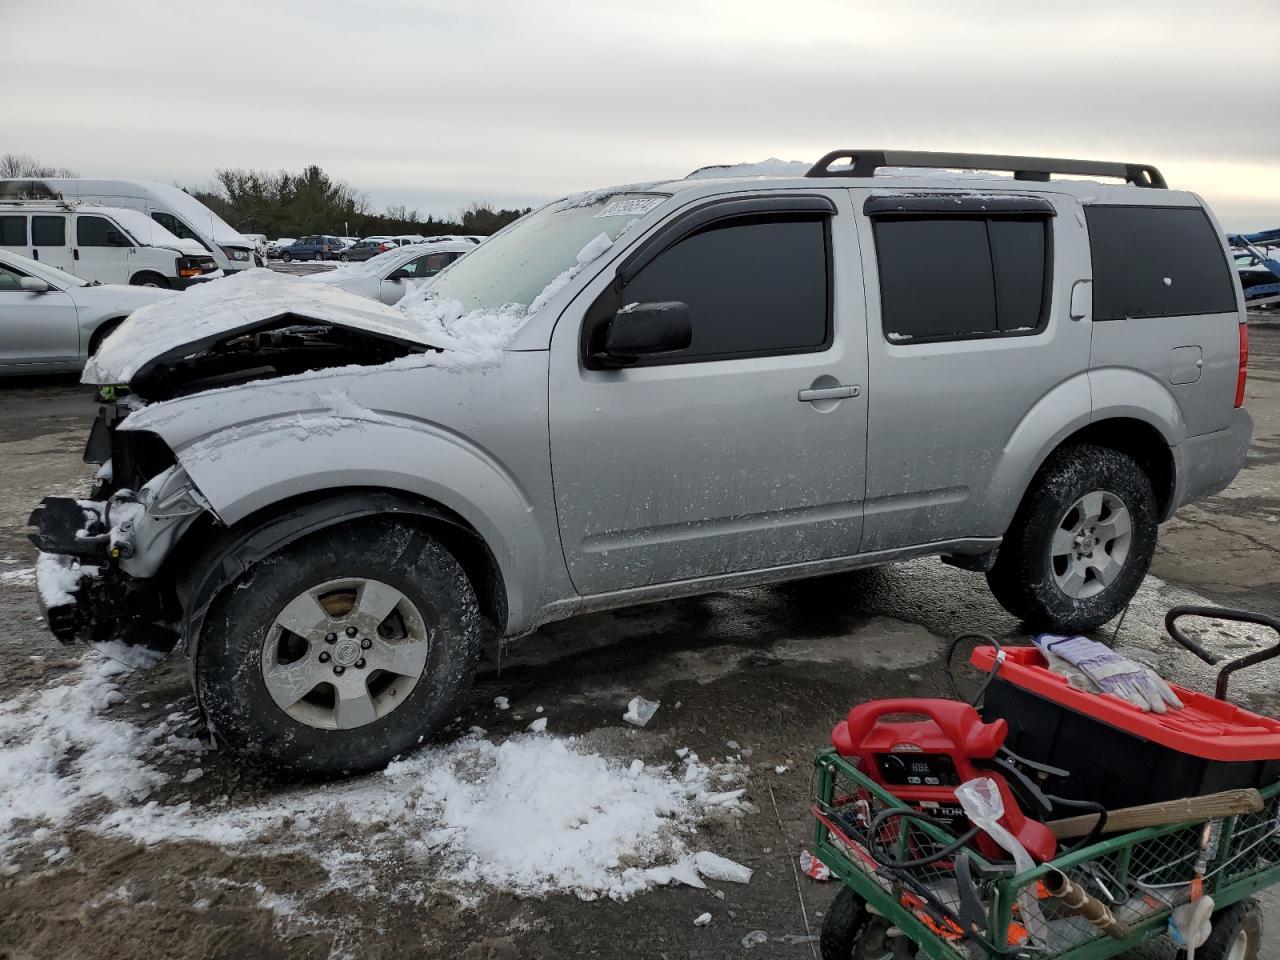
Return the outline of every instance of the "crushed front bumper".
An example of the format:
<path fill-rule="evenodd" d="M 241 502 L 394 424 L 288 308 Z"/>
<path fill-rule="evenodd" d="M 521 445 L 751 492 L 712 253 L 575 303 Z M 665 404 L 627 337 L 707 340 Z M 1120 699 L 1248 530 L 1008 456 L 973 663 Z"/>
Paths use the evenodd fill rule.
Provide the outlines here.
<path fill-rule="evenodd" d="M 169 625 L 176 619 L 174 604 L 154 579 L 136 579 L 120 568 L 121 550 L 103 516 L 104 504 L 61 497 L 46 497 L 30 516 L 28 523 L 38 529 L 29 536 L 41 553 L 35 566 L 40 610 L 53 634 L 61 643 L 96 642 L 117 639 L 129 644 L 143 644 L 154 649 L 168 650 L 176 643 L 177 632 Z"/>

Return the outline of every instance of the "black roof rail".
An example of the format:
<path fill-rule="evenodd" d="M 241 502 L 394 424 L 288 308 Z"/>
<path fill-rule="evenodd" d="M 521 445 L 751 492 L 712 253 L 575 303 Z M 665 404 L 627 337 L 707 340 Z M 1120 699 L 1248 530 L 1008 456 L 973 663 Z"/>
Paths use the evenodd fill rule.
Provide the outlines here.
<path fill-rule="evenodd" d="M 1052 174 L 1115 177 L 1137 187 L 1167 189 L 1167 183 L 1158 169 L 1148 164 L 1000 155 L 938 152 L 927 151 L 842 149 L 827 153 L 806 173 L 806 177 L 871 177 L 881 167 L 901 167 L 1011 171 L 1017 180 L 1047 182 Z M 844 168 L 831 170 L 832 163 L 843 160 L 848 162 Z"/>

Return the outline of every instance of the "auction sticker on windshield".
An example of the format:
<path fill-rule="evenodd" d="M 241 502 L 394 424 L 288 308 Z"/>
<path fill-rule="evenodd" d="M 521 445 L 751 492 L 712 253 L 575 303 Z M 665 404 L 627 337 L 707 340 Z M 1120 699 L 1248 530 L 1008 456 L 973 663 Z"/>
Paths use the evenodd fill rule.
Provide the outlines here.
<path fill-rule="evenodd" d="M 595 214 L 595 218 L 622 216 L 634 217 L 647 213 L 663 202 L 667 198 L 662 196 L 646 196 L 615 199 L 606 204 L 601 211 Z"/>

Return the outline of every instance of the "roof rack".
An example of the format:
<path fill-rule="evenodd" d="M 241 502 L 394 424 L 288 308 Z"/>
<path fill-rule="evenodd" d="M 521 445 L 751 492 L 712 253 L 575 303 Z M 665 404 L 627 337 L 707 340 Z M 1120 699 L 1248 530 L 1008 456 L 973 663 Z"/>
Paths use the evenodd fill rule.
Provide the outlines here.
<path fill-rule="evenodd" d="M 1052 174 L 1116 177 L 1138 187 L 1167 189 L 1167 183 L 1158 169 L 1151 165 L 1130 163 L 1000 155 L 898 150 L 882 150 L 842 149 L 827 153 L 806 173 L 806 177 L 828 177 L 835 176 L 872 177 L 880 167 L 901 167 L 1011 171 L 1017 180 L 1047 182 Z M 831 170 L 832 164 L 841 160 L 847 161 L 846 167 Z"/>

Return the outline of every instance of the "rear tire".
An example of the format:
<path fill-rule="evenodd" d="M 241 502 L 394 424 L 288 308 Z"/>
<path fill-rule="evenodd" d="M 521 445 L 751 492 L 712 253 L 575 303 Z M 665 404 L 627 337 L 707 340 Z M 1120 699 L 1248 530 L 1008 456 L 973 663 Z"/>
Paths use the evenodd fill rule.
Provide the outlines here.
<path fill-rule="evenodd" d="M 163 289 L 168 289 L 172 287 L 167 279 L 161 275 L 154 273 L 143 272 L 135 275 L 130 279 L 130 285 L 149 287 Z"/>
<path fill-rule="evenodd" d="M 1260 904 L 1254 899 L 1248 898 L 1216 912 L 1211 917 L 1212 928 L 1208 938 L 1195 952 L 1196 960 L 1257 960 L 1262 942 L 1263 926 Z M 1185 960 L 1186 951 L 1179 951 L 1177 955 L 1181 960 Z"/>
<path fill-rule="evenodd" d="M 217 736 L 251 762 L 270 770 L 313 776 L 341 775 L 379 768 L 436 734 L 454 717 L 478 667 L 483 622 L 474 590 L 458 561 L 423 529 L 389 519 L 374 519 L 330 528 L 301 539 L 260 562 L 219 596 L 206 619 L 196 657 L 195 673 L 199 699 Z"/>
<path fill-rule="evenodd" d="M 1111 448 L 1083 444 L 1062 448 L 1051 456 L 1034 479 L 1004 537 L 993 569 L 986 574 L 989 585 L 1000 605 L 1034 629 L 1073 633 L 1093 630 L 1115 617 L 1129 603 L 1148 571 L 1156 543 L 1158 520 L 1156 499 L 1150 479 L 1134 459 Z"/>

